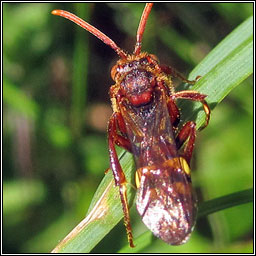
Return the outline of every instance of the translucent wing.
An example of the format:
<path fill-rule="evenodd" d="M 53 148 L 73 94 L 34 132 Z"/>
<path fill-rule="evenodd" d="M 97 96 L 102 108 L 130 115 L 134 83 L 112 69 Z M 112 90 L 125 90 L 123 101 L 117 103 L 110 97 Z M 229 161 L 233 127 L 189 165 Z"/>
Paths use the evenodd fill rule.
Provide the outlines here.
<path fill-rule="evenodd" d="M 153 167 L 155 166 L 145 167 L 137 170 L 139 176 L 141 176 L 138 190 L 136 203 L 138 212 L 142 217 L 144 224 L 152 231 L 154 235 L 166 242 L 173 245 L 178 245 L 186 242 L 192 231 L 195 223 L 196 213 L 196 200 L 193 193 L 190 177 L 191 176 L 184 171 L 184 164 L 185 166 L 185 170 L 189 170 L 184 158 L 179 157 L 167 161 L 161 166 Z"/>

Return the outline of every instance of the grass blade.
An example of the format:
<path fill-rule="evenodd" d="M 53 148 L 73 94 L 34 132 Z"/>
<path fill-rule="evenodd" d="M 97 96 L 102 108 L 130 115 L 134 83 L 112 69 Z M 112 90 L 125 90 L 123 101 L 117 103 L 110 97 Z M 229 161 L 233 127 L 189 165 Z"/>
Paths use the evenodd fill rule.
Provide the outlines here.
<path fill-rule="evenodd" d="M 249 190 L 240 191 L 235 193 L 229 194 L 229 195 L 214 199 L 204 202 L 199 205 L 198 216 L 198 218 L 208 215 L 221 210 L 245 203 L 252 202 L 253 200 L 253 189 L 247 189 Z"/>
<path fill-rule="evenodd" d="M 52 252 L 57 253 L 86 252 L 90 252 L 95 246 L 123 217 L 121 205 L 119 198 L 118 188 L 114 184 L 113 176 L 111 170 L 110 170 L 105 176 L 98 188 L 91 203 L 87 216 L 62 240 Z M 120 162 L 124 170 L 126 170 L 126 176 L 128 183 L 132 181 L 134 170 L 134 165 L 131 154 L 122 152 L 120 158 Z M 135 195 L 135 191 L 132 187 L 128 185 L 127 193 L 129 200 L 130 205 Z"/>
<path fill-rule="evenodd" d="M 193 70 L 188 78 L 194 80 L 196 76 L 201 75 L 202 77 L 192 89 L 208 95 L 206 99 L 212 110 L 227 96 L 229 92 L 237 86 L 250 75 L 252 74 L 253 70 L 253 19 L 251 16 L 239 26 L 220 43 L 216 46 L 198 66 Z M 197 124 L 197 127 L 200 127 L 204 121 L 204 111 L 197 112 L 202 109 L 200 104 L 194 104 L 194 112 L 191 108 L 191 102 L 183 101 L 180 106 L 186 116 L 185 117 L 185 121 L 190 120 L 195 120 Z M 199 106 L 199 110 L 195 110 Z"/>

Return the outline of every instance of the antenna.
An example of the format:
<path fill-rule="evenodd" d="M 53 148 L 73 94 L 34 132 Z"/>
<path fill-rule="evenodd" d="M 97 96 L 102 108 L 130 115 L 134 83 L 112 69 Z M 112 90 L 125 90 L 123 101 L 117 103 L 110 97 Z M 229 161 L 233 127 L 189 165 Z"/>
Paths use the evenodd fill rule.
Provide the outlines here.
<path fill-rule="evenodd" d="M 53 10 L 51 13 L 54 15 L 61 16 L 65 18 L 70 20 L 83 28 L 101 40 L 106 44 L 110 46 L 122 59 L 127 59 L 127 55 L 121 48 L 116 45 L 116 43 L 103 33 L 93 26 L 83 20 L 75 15 L 69 12 L 62 10 Z"/>
<path fill-rule="evenodd" d="M 134 53 L 135 55 L 139 55 L 141 51 L 141 45 L 142 39 L 146 25 L 148 18 L 149 15 L 151 11 L 153 4 L 154 3 L 147 3 L 144 9 L 137 32 L 137 40 L 135 46 Z"/>

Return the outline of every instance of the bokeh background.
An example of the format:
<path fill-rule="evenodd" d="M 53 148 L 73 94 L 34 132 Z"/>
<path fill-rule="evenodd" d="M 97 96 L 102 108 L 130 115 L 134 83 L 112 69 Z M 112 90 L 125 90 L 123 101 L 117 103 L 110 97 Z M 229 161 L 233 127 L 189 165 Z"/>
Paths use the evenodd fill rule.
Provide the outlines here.
<path fill-rule="evenodd" d="M 57 244 L 85 215 L 95 191 L 109 165 L 108 160 L 106 133 L 107 122 L 111 112 L 108 90 L 113 83 L 110 77 L 110 70 L 117 59 L 115 52 L 99 40 L 69 21 L 50 14 L 53 9 L 63 9 L 73 12 L 98 28 L 110 37 L 122 48 L 131 52 L 134 45 L 136 32 L 144 3 L 96 3 L 92 4 L 52 3 L 3 3 L 3 175 L 3 253 L 41 253 L 51 251 Z M 214 109 L 209 127 L 198 135 L 193 163 L 193 180 L 200 199 L 205 200 L 253 187 L 253 86 L 251 76 L 228 95 L 223 102 Z M 186 75 L 202 60 L 204 56 L 238 25 L 253 14 L 253 3 L 155 3 L 143 39 L 143 50 L 156 54 L 161 62 L 173 66 Z M 191 252 L 252 252 L 253 212 L 252 204 L 245 204 L 222 211 L 200 220 L 186 248 Z M 115 252 L 127 243 L 124 227 L 122 221 L 92 252 Z M 184 252 L 183 247 L 171 247 L 156 239 L 144 252 Z M 133 218 L 135 234 L 139 233 L 141 225 L 138 216 L 134 210 Z"/>

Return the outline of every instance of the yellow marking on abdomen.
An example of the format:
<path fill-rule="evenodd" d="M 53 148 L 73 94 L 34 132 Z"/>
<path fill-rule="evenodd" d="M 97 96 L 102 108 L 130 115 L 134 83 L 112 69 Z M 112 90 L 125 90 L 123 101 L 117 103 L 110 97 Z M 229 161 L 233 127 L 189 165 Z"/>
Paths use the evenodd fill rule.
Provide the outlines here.
<path fill-rule="evenodd" d="M 186 160 L 182 157 L 176 157 L 166 161 L 161 165 L 159 166 L 155 165 L 142 167 L 138 169 L 137 170 L 135 174 L 135 183 L 137 188 L 141 187 L 140 186 L 141 176 L 145 174 L 143 173 L 159 170 L 159 172 L 161 168 L 166 169 L 170 168 L 170 167 L 175 170 L 176 168 L 177 170 L 179 169 L 183 170 L 189 177 L 191 172 L 190 169 L 190 168 Z"/>
<path fill-rule="evenodd" d="M 162 166 L 167 167 L 177 167 L 177 168 L 181 167 L 182 171 L 183 169 L 187 175 L 190 175 L 191 171 L 190 172 L 190 168 L 186 160 L 182 157 L 176 157 L 174 158 L 173 158 L 169 160 L 165 161 L 164 165 Z"/>

